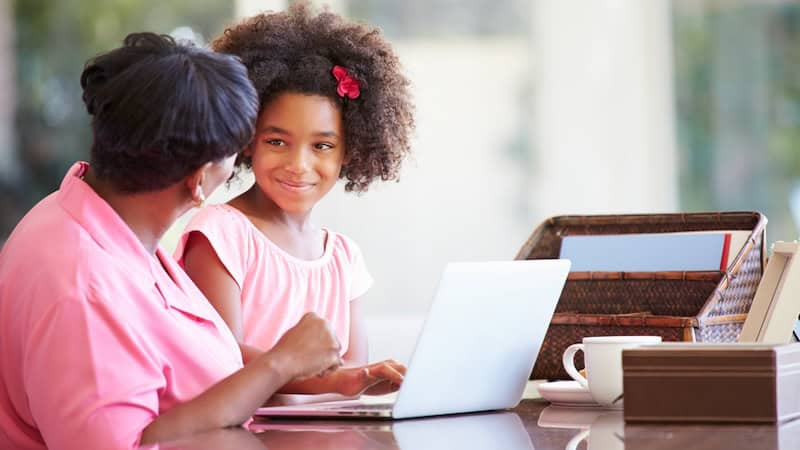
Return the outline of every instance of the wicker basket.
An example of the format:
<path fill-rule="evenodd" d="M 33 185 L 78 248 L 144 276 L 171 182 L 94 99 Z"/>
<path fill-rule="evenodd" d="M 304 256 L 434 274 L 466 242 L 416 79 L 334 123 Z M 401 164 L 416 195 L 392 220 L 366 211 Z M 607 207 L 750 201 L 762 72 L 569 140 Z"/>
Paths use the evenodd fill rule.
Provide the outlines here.
<path fill-rule="evenodd" d="M 717 213 L 581 216 L 562 216 L 550 218 L 537 227 L 514 259 L 558 259 L 562 237 L 572 235 L 655 233 L 719 230 L 749 230 L 752 234 L 725 272 L 571 272 L 552 318 L 531 377 L 535 379 L 570 379 L 562 367 L 561 356 L 565 348 L 587 336 L 634 335 L 660 335 L 666 341 L 733 342 L 739 335 L 761 277 L 766 257 L 765 216 L 756 212 L 723 212 Z"/>

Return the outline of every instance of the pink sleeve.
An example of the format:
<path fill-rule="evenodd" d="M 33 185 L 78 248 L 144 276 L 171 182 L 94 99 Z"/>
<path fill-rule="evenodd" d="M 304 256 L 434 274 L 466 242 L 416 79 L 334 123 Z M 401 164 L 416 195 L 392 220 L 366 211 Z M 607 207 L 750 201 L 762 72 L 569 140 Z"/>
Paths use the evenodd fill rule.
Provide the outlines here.
<path fill-rule="evenodd" d="M 137 447 L 143 430 L 158 414 L 159 408 L 158 392 L 167 384 L 159 362 L 145 352 L 127 327 L 125 318 L 121 317 L 106 303 L 71 299 L 57 302 L 40 318 L 33 329 L 26 347 L 23 365 L 25 387 L 31 411 L 48 448 L 57 449 L 104 448 L 128 449 Z"/>
<path fill-rule="evenodd" d="M 183 267 L 183 255 L 187 239 L 192 232 L 198 232 L 204 235 L 223 265 L 240 289 L 242 288 L 249 250 L 249 237 L 248 228 L 242 223 L 244 219 L 222 206 L 209 206 L 199 211 L 192 219 L 183 232 L 178 244 L 174 255 L 179 264 Z"/>
<path fill-rule="evenodd" d="M 357 244 L 350 239 L 346 239 L 345 241 L 350 253 L 352 268 L 352 279 L 350 301 L 354 300 L 359 298 L 365 294 L 373 284 L 373 279 L 368 270 L 362 254 Z"/>

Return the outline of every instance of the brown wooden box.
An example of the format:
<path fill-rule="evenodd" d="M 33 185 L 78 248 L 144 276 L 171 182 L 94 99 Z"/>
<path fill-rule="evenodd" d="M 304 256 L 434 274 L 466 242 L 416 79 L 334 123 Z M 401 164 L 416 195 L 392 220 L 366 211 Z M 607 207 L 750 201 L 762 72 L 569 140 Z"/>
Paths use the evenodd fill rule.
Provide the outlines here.
<path fill-rule="evenodd" d="M 741 344 L 699 344 L 683 343 L 627 349 L 623 351 L 623 372 L 624 414 L 626 422 L 779 422 L 800 417 L 800 343 L 779 345 Z"/>
<path fill-rule="evenodd" d="M 566 347 L 588 336 L 637 335 L 660 335 L 664 341 L 732 342 L 737 339 L 757 288 L 765 265 L 765 234 L 766 218 L 758 212 L 716 212 L 708 213 L 576 216 L 561 216 L 550 218 L 536 228 L 514 259 L 553 259 L 559 256 L 562 237 L 572 235 L 655 233 L 722 230 L 747 230 L 751 232 L 747 242 L 725 271 L 699 272 L 571 272 L 552 318 L 537 360 L 531 375 L 531 379 L 570 379 L 562 367 L 561 356 Z"/>

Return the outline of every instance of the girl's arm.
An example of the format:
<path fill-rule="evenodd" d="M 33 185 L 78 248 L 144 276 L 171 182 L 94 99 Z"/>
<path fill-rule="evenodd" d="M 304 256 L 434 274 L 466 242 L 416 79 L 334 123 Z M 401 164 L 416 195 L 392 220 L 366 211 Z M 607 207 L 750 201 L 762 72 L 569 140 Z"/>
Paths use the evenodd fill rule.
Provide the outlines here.
<path fill-rule="evenodd" d="M 201 232 L 191 232 L 188 236 L 184 251 L 183 259 L 184 269 L 220 315 L 232 332 L 239 344 L 243 359 L 246 364 L 258 357 L 263 351 L 243 343 L 243 329 L 241 299 L 241 291 L 238 285 L 225 268 L 207 238 Z"/>
<path fill-rule="evenodd" d="M 156 417 L 142 432 L 141 444 L 147 444 L 205 431 L 227 427 L 241 425 L 274 393 L 291 379 L 311 376 L 335 369 L 341 362 L 339 355 L 340 348 L 335 336 L 324 319 L 310 312 L 294 327 L 285 334 L 271 351 L 262 354 L 242 369 L 224 379 L 193 399 L 179 405 Z"/>
<path fill-rule="evenodd" d="M 368 363 L 368 343 L 366 326 L 361 299 L 355 299 L 350 302 L 350 324 L 348 350 L 343 356 L 345 366 L 362 366 Z"/>
<path fill-rule="evenodd" d="M 354 396 L 363 394 L 374 395 L 381 395 L 396 391 L 402 383 L 406 370 L 405 366 L 393 360 L 386 360 L 381 362 L 355 367 L 341 367 L 324 376 L 293 380 L 282 387 L 279 392 L 287 394 L 317 394 L 336 393 L 348 396 Z"/>
<path fill-rule="evenodd" d="M 185 270 L 225 321 L 238 341 L 243 360 L 246 365 L 260 357 L 264 352 L 260 349 L 243 343 L 241 299 L 241 289 L 225 268 L 208 240 L 201 232 L 191 232 L 187 239 L 183 259 Z M 280 393 L 303 394 L 314 394 L 337 393 L 345 395 L 355 395 L 362 392 L 390 392 L 397 389 L 405 372 L 405 367 L 393 361 L 387 361 L 363 367 L 357 367 L 336 371 L 324 377 L 315 377 L 299 380 L 290 378 L 280 389 Z M 350 345 L 344 357 L 347 366 L 364 366 L 367 361 L 367 342 L 363 314 L 360 301 L 356 299 L 351 302 Z"/>

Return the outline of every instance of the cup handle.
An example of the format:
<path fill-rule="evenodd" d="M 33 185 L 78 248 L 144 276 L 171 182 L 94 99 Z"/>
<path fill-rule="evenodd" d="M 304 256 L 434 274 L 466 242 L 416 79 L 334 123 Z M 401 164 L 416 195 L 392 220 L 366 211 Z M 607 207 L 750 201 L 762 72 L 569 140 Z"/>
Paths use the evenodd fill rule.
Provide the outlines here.
<path fill-rule="evenodd" d="M 575 435 L 566 445 L 565 450 L 577 450 L 579 444 L 583 441 L 588 437 L 590 433 L 590 429 L 585 429 Z"/>
<path fill-rule="evenodd" d="M 561 360 L 566 371 L 571 377 L 585 388 L 588 389 L 588 382 L 586 378 L 579 373 L 574 364 L 574 357 L 577 352 L 584 350 L 584 344 L 578 343 L 570 346 L 566 349 Z"/>

